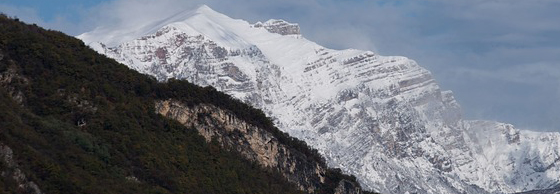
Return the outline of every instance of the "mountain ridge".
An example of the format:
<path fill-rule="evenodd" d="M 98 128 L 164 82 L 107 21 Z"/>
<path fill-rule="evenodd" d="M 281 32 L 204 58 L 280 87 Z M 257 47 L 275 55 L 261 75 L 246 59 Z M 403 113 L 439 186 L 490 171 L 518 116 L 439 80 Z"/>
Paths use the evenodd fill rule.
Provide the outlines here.
<path fill-rule="evenodd" d="M 168 23 L 156 32 L 116 46 L 105 46 L 102 42 L 89 44 L 98 51 L 143 73 L 152 75 L 162 82 L 170 78 L 185 79 L 202 86 L 212 86 L 265 111 L 283 131 L 302 139 L 325 155 L 329 164 L 357 176 L 361 183 L 372 189 L 389 193 L 419 192 L 424 193 L 479 193 L 490 192 L 506 193 L 548 188 L 558 183 L 560 175 L 559 151 L 560 133 L 532 133 L 516 129 L 511 125 L 488 121 L 471 121 L 462 119 L 460 106 L 454 99 L 451 91 L 442 91 L 428 71 L 406 57 L 380 56 L 373 52 L 348 49 L 339 51 L 325 48 L 299 35 L 279 34 L 274 30 L 258 28 L 262 23 L 252 24 L 212 12 L 205 16 L 184 18 L 182 22 Z M 493 153 L 500 154 L 492 158 Z"/>

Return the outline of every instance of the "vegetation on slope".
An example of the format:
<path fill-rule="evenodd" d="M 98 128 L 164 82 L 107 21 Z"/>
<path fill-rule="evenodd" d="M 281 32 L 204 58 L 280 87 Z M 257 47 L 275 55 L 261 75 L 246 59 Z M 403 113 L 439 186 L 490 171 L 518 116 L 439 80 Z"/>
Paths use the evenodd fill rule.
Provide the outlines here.
<path fill-rule="evenodd" d="M 11 147 L 22 171 L 46 193 L 300 193 L 294 185 L 287 182 L 274 170 L 264 169 L 252 162 L 245 160 L 238 154 L 222 148 L 215 142 L 207 143 L 194 129 L 190 129 L 156 114 L 153 106 L 156 99 L 176 98 L 191 104 L 208 103 L 233 111 L 236 115 L 275 134 L 278 139 L 304 154 L 307 158 L 324 164 L 324 160 L 303 142 L 280 132 L 262 112 L 238 101 L 212 88 L 202 88 L 184 81 L 172 80 L 167 83 L 159 83 L 153 78 L 134 71 L 90 49 L 81 41 L 59 32 L 46 30 L 34 25 L 27 25 L 4 16 L 0 17 L 0 77 L 12 79 L 0 79 L 0 122 L 0 142 Z M 325 193 L 332 192 L 340 178 L 355 179 L 331 170 L 328 174 L 329 180 L 321 192 Z M 0 191 L 21 192 L 10 177 L 0 177 Z"/>

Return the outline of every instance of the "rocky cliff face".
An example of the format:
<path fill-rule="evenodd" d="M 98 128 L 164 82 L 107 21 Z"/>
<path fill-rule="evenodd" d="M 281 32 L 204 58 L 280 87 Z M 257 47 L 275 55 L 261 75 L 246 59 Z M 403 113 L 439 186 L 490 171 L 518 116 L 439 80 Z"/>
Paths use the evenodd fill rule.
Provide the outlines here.
<path fill-rule="evenodd" d="M 224 147 L 235 150 L 248 159 L 256 162 L 266 168 L 277 170 L 289 181 L 296 184 L 300 189 L 309 193 L 315 192 L 325 181 L 326 166 L 322 165 L 317 161 L 311 159 L 294 149 L 281 143 L 274 135 L 267 131 L 250 124 L 238 118 L 228 111 L 216 107 L 212 105 L 203 104 L 190 107 L 176 100 L 158 101 L 155 106 L 156 112 L 169 118 L 176 120 L 186 126 L 195 128 L 208 141 L 216 140 Z M 336 193 L 345 194 L 353 194 L 361 193 L 361 189 L 357 183 L 346 180 L 342 180 L 336 189 Z"/>
<path fill-rule="evenodd" d="M 152 32 L 146 31 L 144 35 L 135 39 L 108 46 L 94 40 L 105 40 L 103 36 L 95 37 L 95 31 L 79 36 L 93 48 L 141 72 L 152 75 L 162 81 L 171 78 L 185 79 L 202 86 L 210 85 L 263 110 L 274 118 L 279 128 L 293 136 L 304 140 L 322 153 L 330 165 L 357 176 L 361 183 L 369 188 L 386 193 L 459 193 L 514 192 L 548 188 L 555 185 L 560 180 L 560 155 L 559 151 L 560 133 L 536 133 L 517 130 L 510 125 L 494 122 L 466 121 L 461 118 L 461 109 L 450 91 L 442 91 L 428 71 L 405 57 L 381 56 L 369 51 L 351 50 L 331 50 L 316 44 L 298 35 L 293 37 L 296 28 L 278 20 L 261 24 L 250 24 L 244 21 L 232 19 L 205 6 L 194 11 L 185 13 L 180 20 L 176 15 L 171 23 L 157 25 L 159 30 Z"/>
<path fill-rule="evenodd" d="M 282 35 L 300 35 L 300 28 L 298 24 L 295 24 L 289 23 L 283 20 L 276 20 L 272 19 L 264 23 L 258 22 L 257 23 L 253 25 L 253 27 L 258 28 L 263 28 L 272 33 L 274 33 Z"/>
<path fill-rule="evenodd" d="M 15 162 L 13 152 L 11 148 L 7 146 L 0 142 L 0 177 L 7 179 L 12 179 L 16 183 L 18 188 L 18 192 L 24 193 L 35 194 L 42 194 L 40 188 L 33 181 L 29 181 L 27 177 L 19 168 L 18 164 Z"/>
<path fill-rule="evenodd" d="M 9 63 L 14 63 L 10 61 L 8 61 L 9 66 L 7 70 L 0 73 L 0 87 L 5 88 L 14 101 L 21 105 L 22 105 L 25 99 L 24 95 L 20 89 L 28 84 L 28 80 L 27 78 L 20 75 L 19 74 L 15 65 Z M 2 52 L 0 49 L 0 61 L 5 62 L 2 59 L 1 54 L 2 56 Z"/>

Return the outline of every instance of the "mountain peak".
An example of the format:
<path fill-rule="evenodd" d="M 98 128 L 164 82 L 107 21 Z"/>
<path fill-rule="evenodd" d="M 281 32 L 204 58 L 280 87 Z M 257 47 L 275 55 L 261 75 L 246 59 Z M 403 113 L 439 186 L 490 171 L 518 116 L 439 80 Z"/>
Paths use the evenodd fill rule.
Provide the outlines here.
<path fill-rule="evenodd" d="M 200 5 L 196 10 L 197 13 L 217 13 L 217 12 L 213 10 L 213 9 L 208 6 L 204 4 L 202 5 Z"/>
<path fill-rule="evenodd" d="M 203 15 L 207 18 L 230 18 L 203 4 L 194 9 L 186 9 L 167 16 L 162 19 L 156 19 L 147 21 L 145 24 L 131 26 L 125 21 L 118 25 L 114 25 L 100 26 L 92 31 L 78 35 L 77 37 L 82 40 L 88 45 L 95 42 L 101 42 L 110 47 L 118 45 L 124 42 L 130 41 L 143 36 L 155 33 L 158 30 L 165 26 L 176 22 L 180 22 L 199 15 Z"/>

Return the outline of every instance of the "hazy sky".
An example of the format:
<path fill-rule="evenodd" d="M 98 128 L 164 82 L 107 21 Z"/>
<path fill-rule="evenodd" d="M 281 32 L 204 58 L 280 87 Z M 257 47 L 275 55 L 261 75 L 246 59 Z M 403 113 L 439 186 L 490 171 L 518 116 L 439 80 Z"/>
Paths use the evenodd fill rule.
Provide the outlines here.
<path fill-rule="evenodd" d="M 305 37 L 322 45 L 335 49 L 354 48 L 374 51 L 383 55 L 396 55 L 407 56 L 432 72 L 443 89 L 454 91 L 456 98 L 462 106 L 465 118 L 496 120 L 513 124 L 520 128 L 550 131 L 560 131 L 560 0 L 412 0 L 408 1 L 350 0 L 198 0 L 48 0 L 0 0 L 0 11 L 25 21 L 74 35 L 88 31 L 100 25 L 130 25 L 163 18 L 170 14 L 204 4 L 233 18 L 243 19 L 250 22 L 265 21 L 271 18 L 283 19 L 300 24 L 302 33 Z"/>

